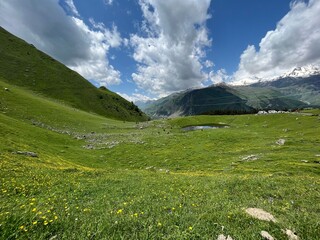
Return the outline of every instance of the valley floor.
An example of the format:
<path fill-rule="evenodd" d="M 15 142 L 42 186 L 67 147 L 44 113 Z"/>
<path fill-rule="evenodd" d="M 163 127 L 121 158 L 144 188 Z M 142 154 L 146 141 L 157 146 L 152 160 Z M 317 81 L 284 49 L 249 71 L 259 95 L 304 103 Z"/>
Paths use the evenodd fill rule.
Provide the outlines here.
<path fill-rule="evenodd" d="M 289 229 L 297 234 L 300 239 L 315 240 L 320 237 L 320 138 L 319 115 L 279 114 L 260 116 L 253 115 L 231 116 L 202 116 L 134 123 L 112 120 L 79 111 L 45 99 L 23 90 L 11 87 L 7 97 L 0 96 L 0 120 L 0 239 L 217 239 L 220 234 L 237 239 L 262 239 L 259 232 L 267 230 L 275 239 L 289 239 L 283 231 Z M 260 208 L 272 214 L 277 221 L 271 222 L 256 219 L 246 213 L 246 208 Z M 215 123 L 228 124 L 229 128 L 213 129 L 186 132 L 180 129 L 185 126 Z"/>

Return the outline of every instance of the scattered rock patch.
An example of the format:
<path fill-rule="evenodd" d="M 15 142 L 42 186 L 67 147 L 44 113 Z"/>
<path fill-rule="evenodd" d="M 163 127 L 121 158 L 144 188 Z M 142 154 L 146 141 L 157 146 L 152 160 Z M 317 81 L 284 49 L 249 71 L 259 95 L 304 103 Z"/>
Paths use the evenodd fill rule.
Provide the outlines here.
<path fill-rule="evenodd" d="M 56 132 L 61 134 L 65 134 L 70 136 L 77 140 L 84 140 L 87 144 L 81 147 L 88 150 L 93 150 L 110 149 L 122 143 L 145 144 L 145 142 L 141 140 L 141 135 L 134 133 L 126 134 L 128 133 L 97 133 L 93 131 L 87 133 L 83 133 L 75 132 L 74 129 L 60 129 L 56 128 L 35 120 L 32 120 L 32 124 L 36 126 Z"/>

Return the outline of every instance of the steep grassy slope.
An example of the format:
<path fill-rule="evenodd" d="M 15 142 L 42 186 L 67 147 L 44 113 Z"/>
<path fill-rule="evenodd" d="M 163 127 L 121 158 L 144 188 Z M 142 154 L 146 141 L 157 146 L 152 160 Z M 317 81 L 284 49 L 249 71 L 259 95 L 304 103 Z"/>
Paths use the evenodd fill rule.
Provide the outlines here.
<path fill-rule="evenodd" d="M 288 239 L 281 230 L 288 228 L 296 232 L 301 240 L 318 240 L 320 229 L 318 218 L 320 207 L 317 203 L 320 197 L 319 138 L 319 115 L 286 114 L 259 116 L 252 115 L 232 116 L 200 116 L 148 122 L 138 124 L 130 122 L 112 120 L 73 108 L 0 80 L 0 239 L 213 239 L 217 239 L 219 234 L 231 235 L 233 239 L 260 239 L 260 232 L 265 229 L 277 239 Z M 249 207 L 262 208 L 275 216 L 277 223 L 261 221 L 248 216 L 244 210 Z M 220 123 L 228 124 L 230 128 L 188 132 L 181 130 L 184 125 Z M 18 151 L 36 153 L 38 157 L 31 157 Z M 279 139 L 285 139 L 284 145 L 276 144 Z"/>
<path fill-rule="evenodd" d="M 292 98 L 290 94 L 285 94 L 276 89 L 272 88 L 264 87 L 239 86 L 230 88 L 229 87 L 229 91 L 245 101 L 247 105 L 255 109 L 260 110 L 268 110 L 272 109 L 279 110 L 284 110 L 291 109 L 302 108 L 307 105 L 295 98 Z"/>
<path fill-rule="evenodd" d="M 184 92 L 178 93 L 173 94 L 169 96 L 158 100 L 152 103 L 144 109 L 146 113 L 150 116 L 167 116 L 176 115 L 180 116 L 187 115 L 196 115 L 208 113 L 216 111 L 228 111 L 249 112 L 254 109 L 248 106 L 244 100 L 234 94 L 229 92 L 225 87 L 210 87 L 205 89 L 188 90 Z"/>
<path fill-rule="evenodd" d="M 133 121 L 142 121 L 148 119 L 134 104 L 130 103 L 118 95 L 106 89 L 98 89 L 78 74 L 63 65 L 49 56 L 38 50 L 33 46 L 14 36 L 9 33 L 0 27 L 0 76 L 2 80 L 15 85 L 25 87 L 45 96 L 58 100 L 73 107 L 111 118 Z"/>
<path fill-rule="evenodd" d="M 193 90 L 189 90 L 171 95 L 153 102 L 143 108 L 148 115 L 156 117 L 159 116 L 163 116 L 178 115 L 183 116 L 205 114 L 219 114 L 223 113 L 227 114 L 232 113 L 251 113 L 261 109 L 266 110 L 271 109 L 280 110 L 300 108 L 306 105 L 305 103 L 291 98 L 284 95 L 275 89 L 245 86 L 239 87 L 223 86 L 213 86 L 205 88 Z"/>

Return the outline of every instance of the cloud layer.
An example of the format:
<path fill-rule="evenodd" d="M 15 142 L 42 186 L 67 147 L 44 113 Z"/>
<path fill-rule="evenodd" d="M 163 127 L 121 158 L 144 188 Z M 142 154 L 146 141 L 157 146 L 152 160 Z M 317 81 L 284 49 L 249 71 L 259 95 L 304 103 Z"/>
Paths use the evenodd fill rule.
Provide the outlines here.
<path fill-rule="evenodd" d="M 70 12 L 68 16 L 59 4 L 58 0 L 47 0 L 43 1 L 33 0 L 0 0 L 0 25 L 14 34 L 33 44 L 38 48 L 47 53 L 88 79 L 93 79 L 102 85 L 117 84 L 121 82 L 120 77 L 120 72 L 116 70 L 109 63 L 107 57 L 109 48 L 120 46 L 122 41 L 120 35 L 115 26 L 109 29 L 105 27 L 102 23 L 96 23 L 92 22 L 92 26 L 88 26 L 80 19 L 79 14 L 72 0 L 66 0 L 62 2 Z"/>
<path fill-rule="evenodd" d="M 137 103 L 138 102 L 142 103 L 145 102 L 152 100 L 156 100 L 156 98 L 152 98 L 142 94 L 138 93 L 134 93 L 130 95 L 123 93 L 117 92 L 117 94 L 118 94 L 124 98 L 131 102 Z"/>
<path fill-rule="evenodd" d="M 235 83 L 249 83 L 255 80 L 254 77 L 265 78 L 271 78 L 276 77 L 296 67 L 312 64 L 320 65 L 320 0 L 310 0 L 308 3 L 304 1 L 296 1 L 292 2 L 290 12 L 285 16 L 281 20 L 277 25 L 276 29 L 267 33 L 260 43 L 258 49 L 251 45 L 242 53 L 240 60 L 238 71 L 234 75 Z"/>
<path fill-rule="evenodd" d="M 210 0 L 169 0 L 165 1 L 161 0 L 140 0 L 139 3 L 143 12 L 144 20 L 141 27 L 145 36 L 140 36 L 134 33 L 130 39 L 131 45 L 134 49 L 133 59 L 138 63 L 138 72 L 131 75 L 138 87 L 158 96 L 162 96 L 175 91 L 181 90 L 195 86 L 200 86 L 207 77 L 202 68 L 203 63 L 205 63 L 205 53 L 204 48 L 211 45 L 205 23 L 209 17 L 207 12 L 210 5 Z"/>

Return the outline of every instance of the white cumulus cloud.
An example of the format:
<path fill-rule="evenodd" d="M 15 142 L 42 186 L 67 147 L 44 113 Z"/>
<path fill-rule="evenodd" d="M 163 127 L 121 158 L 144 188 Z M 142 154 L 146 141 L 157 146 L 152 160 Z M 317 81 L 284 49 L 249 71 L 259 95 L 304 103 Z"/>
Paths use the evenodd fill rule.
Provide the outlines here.
<path fill-rule="evenodd" d="M 31 43 L 41 50 L 52 56 L 80 74 L 86 78 L 97 82 L 101 85 L 117 84 L 121 82 L 120 76 L 120 72 L 110 65 L 108 59 L 108 52 L 111 47 L 120 47 L 122 40 L 116 26 L 109 28 L 100 23 L 95 23 L 93 19 L 90 21 L 92 26 L 88 26 L 80 17 L 75 5 L 72 0 L 65 0 L 64 2 L 72 15 L 68 15 L 59 4 L 59 0 L 47 0 L 43 1 L 33 0 L 0 0 L 0 25 L 9 31 Z"/>
<path fill-rule="evenodd" d="M 121 96 L 127 100 L 131 102 L 137 103 L 138 102 L 146 102 L 152 100 L 157 100 L 154 98 L 152 98 L 148 96 L 138 93 L 134 93 L 130 95 L 123 93 L 117 92 L 117 94 Z"/>
<path fill-rule="evenodd" d="M 218 84 L 224 82 L 229 82 L 231 80 L 231 76 L 227 74 L 226 70 L 224 69 L 219 69 L 216 73 L 213 71 L 212 70 L 209 74 L 209 80 L 214 84 Z"/>
<path fill-rule="evenodd" d="M 130 39 L 130 43 L 134 50 L 133 59 L 138 62 L 137 72 L 131 75 L 134 81 L 141 89 L 158 96 L 163 96 L 173 92 L 196 86 L 201 86 L 207 75 L 203 70 L 202 61 L 205 56 L 205 47 L 211 46 L 211 41 L 208 37 L 208 32 L 206 26 L 206 21 L 210 17 L 207 12 L 210 5 L 210 0 L 165 0 L 140 0 L 139 3 L 143 12 L 144 20 L 141 27 L 145 36 L 133 34 Z M 208 61 L 206 65 L 212 65 Z"/>
<path fill-rule="evenodd" d="M 256 80 L 255 77 L 262 78 L 271 78 L 276 77 L 297 67 L 313 64 L 320 65 L 320 0 L 309 0 L 308 2 L 304 1 L 293 1 L 291 4 L 291 10 L 279 22 L 275 30 L 269 31 L 261 41 L 258 49 L 251 45 L 243 52 L 241 56 L 238 70 L 234 75 L 234 83 L 249 83 Z"/>

